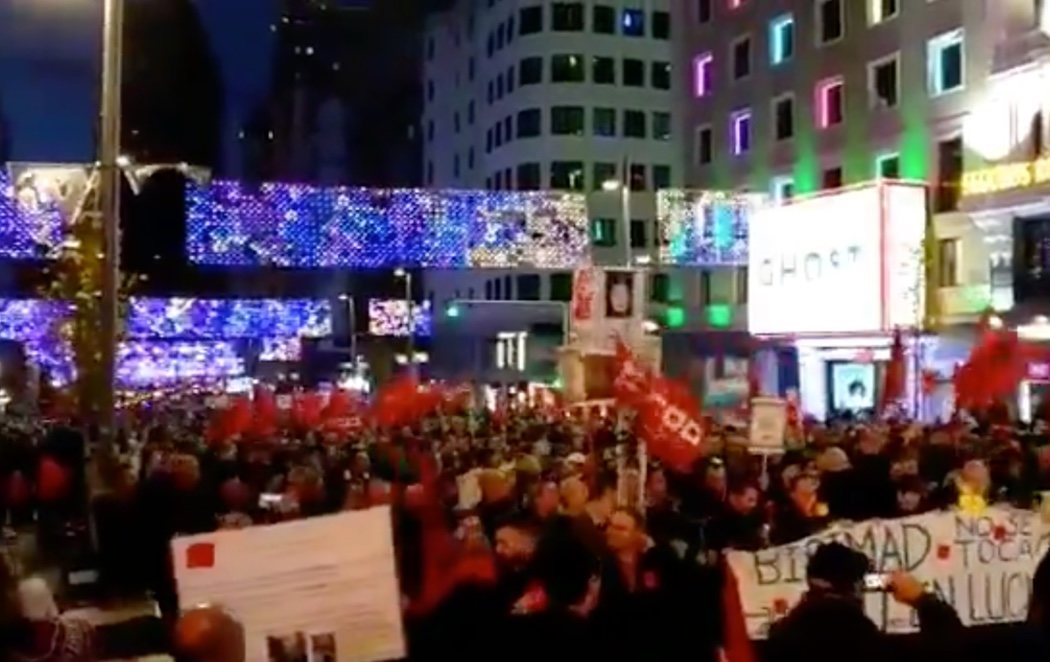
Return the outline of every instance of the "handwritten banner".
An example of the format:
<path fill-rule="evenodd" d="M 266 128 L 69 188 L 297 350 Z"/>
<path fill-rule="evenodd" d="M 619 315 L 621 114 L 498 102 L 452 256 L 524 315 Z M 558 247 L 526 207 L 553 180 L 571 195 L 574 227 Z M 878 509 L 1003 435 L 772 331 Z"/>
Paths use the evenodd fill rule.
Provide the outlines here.
<path fill-rule="evenodd" d="M 806 589 L 805 577 L 808 558 L 822 543 L 836 541 L 866 554 L 873 564 L 873 571 L 883 573 L 902 569 L 916 576 L 956 610 L 965 625 L 974 626 L 1020 621 L 1026 618 L 1033 574 L 1037 565 L 1050 544 L 1050 529 L 1035 512 L 993 508 L 978 516 L 957 512 L 941 512 L 893 520 L 874 520 L 838 526 L 798 542 L 753 553 L 730 552 L 727 559 L 736 576 L 750 637 L 757 639 L 765 638 L 772 623 L 785 615 L 799 601 Z M 881 629 L 893 633 L 915 632 L 919 627 L 913 610 L 894 601 L 885 593 L 866 594 L 866 612 Z"/>

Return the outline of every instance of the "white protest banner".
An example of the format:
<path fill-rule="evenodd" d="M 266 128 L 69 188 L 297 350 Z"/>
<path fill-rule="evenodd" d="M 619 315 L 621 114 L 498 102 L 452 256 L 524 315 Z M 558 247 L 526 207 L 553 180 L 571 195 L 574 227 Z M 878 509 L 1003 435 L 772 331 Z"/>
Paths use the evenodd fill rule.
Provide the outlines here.
<path fill-rule="evenodd" d="M 370 662 L 404 657 L 405 651 L 389 509 L 381 507 L 285 523 L 178 538 L 171 542 L 181 609 L 208 603 L 223 607 L 241 622 L 245 633 L 246 659 L 251 662 L 275 659 L 306 659 L 309 652 L 329 654 L 341 662 Z"/>
<path fill-rule="evenodd" d="M 756 453 L 767 452 L 780 452 L 784 450 L 784 438 L 787 422 L 787 401 L 779 398 L 756 397 L 751 399 L 750 404 L 751 417 L 749 429 L 750 444 L 749 449 Z"/>
<path fill-rule="evenodd" d="M 856 524 L 838 525 L 802 541 L 753 553 L 730 552 L 727 559 L 737 579 L 749 634 L 754 639 L 765 638 L 772 623 L 786 614 L 799 600 L 806 590 L 805 577 L 808 557 L 824 542 L 836 541 L 866 554 L 873 563 L 873 570 L 880 573 L 905 570 L 924 582 L 928 587 L 954 607 L 965 625 L 973 626 L 1020 621 L 1026 617 L 1032 576 L 1038 563 L 1050 544 L 1050 529 L 1035 512 L 992 508 L 979 515 L 950 511 L 893 520 L 871 520 Z M 866 612 L 881 629 L 893 633 L 916 632 L 918 624 L 913 609 L 897 604 L 885 593 L 869 593 L 866 600 Z"/>

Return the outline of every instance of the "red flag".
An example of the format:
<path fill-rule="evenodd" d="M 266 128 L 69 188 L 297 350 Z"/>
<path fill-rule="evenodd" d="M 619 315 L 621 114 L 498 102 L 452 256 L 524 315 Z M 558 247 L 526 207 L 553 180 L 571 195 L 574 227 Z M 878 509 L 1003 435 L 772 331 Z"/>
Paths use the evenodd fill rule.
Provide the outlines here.
<path fill-rule="evenodd" d="M 260 385 L 254 389 L 253 414 L 251 428 L 252 434 L 259 438 L 268 438 L 276 432 L 279 412 L 277 408 L 274 394 L 269 388 Z"/>
<path fill-rule="evenodd" d="M 303 392 L 295 396 L 292 407 L 292 419 L 295 425 L 306 430 L 315 429 L 320 425 L 322 417 L 322 410 L 321 395 L 315 392 Z"/>
<path fill-rule="evenodd" d="M 238 395 L 233 397 L 230 408 L 225 410 L 226 420 L 226 430 L 229 436 L 242 434 L 250 428 L 252 417 L 251 405 L 247 397 L 242 395 Z"/>
<path fill-rule="evenodd" d="M 412 424 L 420 418 L 437 410 L 445 399 L 444 390 L 438 387 L 423 387 L 413 375 L 402 375 L 391 382 L 378 392 L 371 413 L 376 422 L 381 426 L 398 427 Z"/>
<path fill-rule="evenodd" d="M 636 409 L 644 403 L 652 388 L 653 377 L 650 371 L 641 365 L 633 353 L 622 340 L 617 339 L 616 344 L 615 369 L 615 377 L 613 383 L 613 394 L 616 400 Z"/>
<path fill-rule="evenodd" d="M 898 327 L 894 332 L 889 362 L 886 368 L 880 406 L 880 411 L 885 412 L 888 406 L 895 404 L 905 396 L 905 390 L 906 372 L 905 353 L 901 331 Z"/>
<path fill-rule="evenodd" d="M 724 564 L 723 569 L 724 578 L 721 598 L 723 619 L 723 649 L 724 657 L 727 662 L 754 662 L 755 656 L 748 636 L 743 608 L 740 598 L 737 579 L 729 564 Z"/>
<path fill-rule="evenodd" d="M 328 402 L 322 411 L 322 418 L 327 420 L 351 416 L 355 411 L 355 403 L 349 392 L 342 389 L 337 389 L 331 392 Z"/>
<path fill-rule="evenodd" d="M 342 434 L 361 428 L 363 424 L 360 415 L 360 405 L 348 391 L 337 389 L 330 394 L 328 403 L 321 413 L 321 418 L 326 431 Z"/>
<path fill-rule="evenodd" d="M 704 425 L 701 418 L 698 404 L 686 386 L 661 376 L 657 376 L 652 379 L 650 393 L 638 411 L 639 432 L 652 456 L 669 466 L 682 471 L 689 471 L 695 461 L 703 455 Z"/>
<path fill-rule="evenodd" d="M 616 361 L 617 371 L 613 386 L 614 395 L 618 401 L 636 410 L 639 437 L 646 442 L 650 455 L 679 470 L 687 471 L 703 452 L 704 425 L 701 421 L 699 407 L 687 387 L 661 376 L 655 375 L 640 364 L 625 344 L 618 340 L 616 350 Z"/>
<path fill-rule="evenodd" d="M 1036 360 L 1042 355 L 1041 351 L 1019 340 L 1015 331 L 986 328 L 973 348 L 966 362 L 958 368 L 953 379 L 955 387 L 957 407 L 970 409 L 983 408 L 998 400 L 1009 399 L 1013 397 L 1020 382 L 1026 378 L 1028 362 Z"/>

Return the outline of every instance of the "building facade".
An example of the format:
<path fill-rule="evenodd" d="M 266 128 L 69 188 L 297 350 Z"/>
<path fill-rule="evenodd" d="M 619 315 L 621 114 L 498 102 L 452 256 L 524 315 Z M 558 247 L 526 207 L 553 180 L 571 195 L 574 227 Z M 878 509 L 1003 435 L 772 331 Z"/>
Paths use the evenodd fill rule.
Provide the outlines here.
<path fill-rule="evenodd" d="M 632 266 L 648 270 L 649 318 L 676 335 L 683 354 L 690 349 L 690 333 L 743 327 L 740 307 L 747 294 L 742 281 L 715 269 L 678 268 L 660 264 L 668 240 L 658 222 L 657 190 L 680 186 L 684 175 L 679 124 L 672 108 L 678 78 L 673 72 L 672 0 L 594 0 L 555 3 L 546 0 L 462 0 L 430 18 L 425 36 L 424 97 L 424 184 L 431 188 L 562 189 L 587 195 L 594 263 L 605 266 Z M 564 311 L 573 289 L 571 272 L 515 271 L 426 271 L 425 291 L 436 311 L 434 366 L 441 374 L 466 366 L 494 381 L 548 380 L 555 375 L 556 347 L 562 341 Z M 499 334 L 527 333 L 525 370 L 507 367 Z M 681 372 L 703 373 L 703 365 L 691 368 L 667 358 Z M 716 304 L 713 318 L 703 302 Z"/>
<path fill-rule="evenodd" d="M 977 193 L 979 174 L 969 174 L 999 160 L 1015 161 L 1023 154 L 1030 160 L 1042 152 L 1045 120 L 1033 98 L 1042 96 L 1038 73 L 1019 84 L 1011 72 L 1036 70 L 1047 48 L 1045 3 L 1038 0 L 1005 0 L 993 3 L 941 0 L 927 2 L 823 0 L 801 3 L 742 0 L 692 0 L 675 4 L 675 65 L 681 135 L 687 135 L 685 184 L 689 187 L 765 191 L 778 203 L 880 179 L 900 179 L 927 183 L 931 219 L 926 250 L 929 307 L 943 342 L 916 344 L 917 364 L 938 374 L 946 390 L 953 365 L 965 357 L 973 323 L 990 308 L 1009 310 L 1024 285 L 1014 265 L 1031 238 L 1018 234 L 1017 210 Z M 854 346 L 847 341 L 835 341 L 836 356 L 885 354 L 886 336 Z M 809 339 L 806 354 L 820 354 L 824 343 Z M 800 373 L 825 374 L 824 367 L 803 368 Z M 810 411 L 824 413 L 824 402 Z"/>
<path fill-rule="evenodd" d="M 273 24 L 274 46 L 269 93 L 244 116 L 239 136 L 242 174 L 260 181 L 282 181 L 384 187 L 408 187 L 420 184 L 419 139 L 420 83 L 418 73 L 421 43 L 419 36 L 426 7 L 420 3 L 355 0 L 281 0 Z"/>

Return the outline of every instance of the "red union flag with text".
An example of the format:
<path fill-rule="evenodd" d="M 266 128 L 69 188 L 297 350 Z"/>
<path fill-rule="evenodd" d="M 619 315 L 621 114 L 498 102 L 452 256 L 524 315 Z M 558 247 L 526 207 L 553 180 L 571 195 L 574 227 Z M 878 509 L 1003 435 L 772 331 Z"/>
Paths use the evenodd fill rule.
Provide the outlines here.
<path fill-rule="evenodd" d="M 617 374 L 614 384 L 614 393 L 617 400 L 635 409 L 637 413 L 637 428 L 639 436 L 647 445 L 648 451 L 652 456 L 673 468 L 687 472 L 696 460 L 702 456 L 704 431 L 698 404 L 686 387 L 675 381 L 652 373 L 640 365 L 635 357 L 622 341 L 617 341 Z"/>

